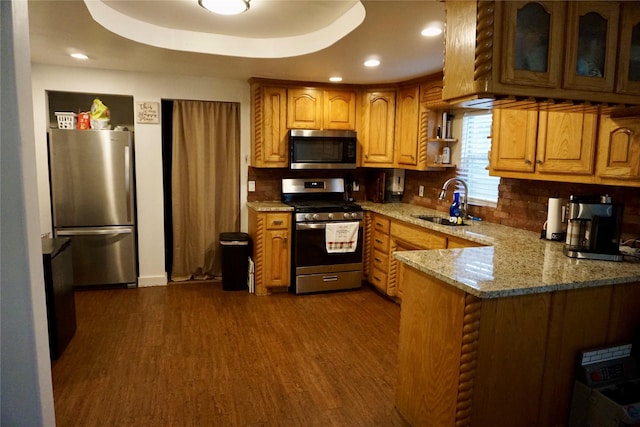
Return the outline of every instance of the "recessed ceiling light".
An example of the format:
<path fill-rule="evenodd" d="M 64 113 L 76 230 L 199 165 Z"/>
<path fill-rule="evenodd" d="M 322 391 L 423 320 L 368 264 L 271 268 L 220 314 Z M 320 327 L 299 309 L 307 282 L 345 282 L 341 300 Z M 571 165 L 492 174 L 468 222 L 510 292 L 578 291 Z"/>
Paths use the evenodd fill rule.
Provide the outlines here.
<path fill-rule="evenodd" d="M 248 10 L 250 6 L 249 4 L 250 0 L 198 0 L 198 3 L 204 8 L 210 11 L 218 14 L 227 15 L 234 15 L 242 13 Z"/>
<path fill-rule="evenodd" d="M 338 76 L 334 76 L 329 78 L 329 80 L 332 82 L 340 82 L 342 81 L 342 77 Z"/>
<path fill-rule="evenodd" d="M 380 61 L 377 59 L 370 59 L 364 62 L 364 66 L 369 67 L 376 67 L 380 65 Z"/>
<path fill-rule="evenodd" d="M 73 53 L 69 55 L 76 59 L 84 60 L 88 59 L 88 56 L 84 54 L 80 53 Z"/>
<path fill-rule="evenodd" d="M 443 30 L 443 24 L 440 22 L 432 22 L 426 27 L 421 31 L 421 34 L 426 37 L 434 37 L 439 35 L 442 34 Z"/>

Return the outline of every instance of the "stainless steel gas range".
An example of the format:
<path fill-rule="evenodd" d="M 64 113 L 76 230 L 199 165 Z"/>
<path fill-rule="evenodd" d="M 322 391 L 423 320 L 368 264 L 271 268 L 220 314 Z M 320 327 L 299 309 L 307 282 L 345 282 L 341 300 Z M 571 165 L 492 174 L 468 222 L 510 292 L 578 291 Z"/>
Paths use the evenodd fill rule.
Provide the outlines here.
<path fill-rule="evenodd" d="M 363 212 L 361 205 L 345 200 L 345 184 L 343 178 L 320 178 L 318 179 L 282 179 L 283 201 L 294 207 L 292 226 L 292 277 L 290 290 L 298 294 L 359 288 L 362 280 Z"/>

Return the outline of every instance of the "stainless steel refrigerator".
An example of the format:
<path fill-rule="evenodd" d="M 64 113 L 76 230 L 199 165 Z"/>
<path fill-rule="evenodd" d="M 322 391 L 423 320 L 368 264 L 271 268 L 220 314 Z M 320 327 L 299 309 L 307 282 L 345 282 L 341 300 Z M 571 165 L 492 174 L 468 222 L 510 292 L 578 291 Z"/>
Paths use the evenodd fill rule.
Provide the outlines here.
<path fill-rule="evenodd" d="M 74 287 L 84 287 L 106 285 L 124 285 L 134 288 L 137 284 L 137 257 L 135 207 L 135 193 L 132 133 L 127 131 L 50 129 L 48 142 L 54 237 L 69 237 L 71 241 Z"/>

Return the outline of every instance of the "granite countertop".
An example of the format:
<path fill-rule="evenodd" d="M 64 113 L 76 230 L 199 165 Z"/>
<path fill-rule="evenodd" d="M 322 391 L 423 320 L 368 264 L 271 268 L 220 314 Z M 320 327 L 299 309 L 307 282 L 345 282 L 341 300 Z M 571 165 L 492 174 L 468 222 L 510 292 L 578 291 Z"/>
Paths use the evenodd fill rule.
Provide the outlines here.
<path fill-rule="evenodd" d="M 70 245 L 71 239 L 69 238 L 45 238 L 47 237 L 41 239 L 42 253 L 44 257 L 48 257 L 52 258 L 56 256 L 60 252 Z"/>
<path fill-rule="evenodd" d="M 444 213 L 410 204 L 398 203 L 381 204 L 365 202 L 362 208 L 445 234 L 476 242 L 488 246 L 459 249 L 394 252 L 395 258 L 427 274 L 481 298 L 493 298 L 635 282 L 640 282 L 640 262 L 625 261 L 621 262 L 586 260 L 580 260 L 567 257 L 562 253 L 563 243 L 540 239 L 538 233 L 480 221 L 467 221 L 471 225 L 458 227 L 444 226 L 419 219 L 413 215 L 435 215 L 445 217 Z"/>
<path fill-rule="evenodd" d="M 262 201 L 260 202 L 247 202 L 247 207 L 248 207 L 256 211 L 263 212 L 293 211 L 293 207 L 279 201 Z"/>

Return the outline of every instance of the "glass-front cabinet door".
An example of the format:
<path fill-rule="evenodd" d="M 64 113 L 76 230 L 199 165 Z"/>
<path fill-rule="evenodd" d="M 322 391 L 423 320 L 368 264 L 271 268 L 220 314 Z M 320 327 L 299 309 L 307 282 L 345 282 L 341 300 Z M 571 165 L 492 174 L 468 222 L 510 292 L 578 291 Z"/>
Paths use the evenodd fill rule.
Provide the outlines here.
<path fill-rule="evenodd" d="M 506 26 L 502 43 L 503 51 L 505 56 L 501 62 L 501 79 L 502 83 L 526 85 L 553 88 L 558 87 L 561 74 L 560 70 L 562 65 L 561 52 L 563 41 L 563 22 L 566 3 L 555 1 L 509 1 L 500 3 L 503 9 L 503 21 Z"/>
<path fill-rule="evenodd" d="M 563 86 L 568 89 L 613 92 L 616 60 L 619 13 L 619 2 L 603 2 L 573 1 L 568 3 L 567 38 L 567 44 L 566 61 Z"/>
<path fill-rule="evenodd" d="M 636 2 L 622 2 L 621 9 L 620 43 L 618 61 L 617 92 L 622 93 L 640 95 L 640 5 Z"/>

